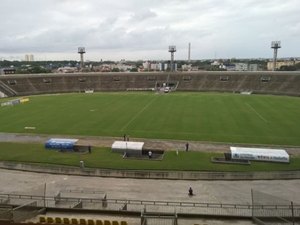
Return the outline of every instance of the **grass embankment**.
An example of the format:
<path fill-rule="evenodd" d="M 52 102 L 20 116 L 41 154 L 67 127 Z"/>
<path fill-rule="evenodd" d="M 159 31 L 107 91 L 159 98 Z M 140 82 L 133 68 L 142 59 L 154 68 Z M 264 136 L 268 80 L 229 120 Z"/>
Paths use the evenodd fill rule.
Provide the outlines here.
<path fill-rule="evenodd" d="M 86 167 L 97 168 L 123 169 L 138 170 L 183 170 L 194 171 L 268 171 L 291 170 L 300 170 L 300 157 L 292 157 L 290 165 L 289 164 L 254 162 L 250 165 L 238 165 L 216 164 L 210 162 L 210 158 L 214 156 L 223 156 L 219 153 L 193 152 L 180 152 L 177 156 L 175 151 L 167 151 L 162 161 L 139 160 L 127 159 L 123 159 L 120 153 L 112 153 L 109 148 L 93 148 L 92 154 L 67 153 L 63 153 L 53 150 L 45 150 L 44 146 L 40 144 L 7 143 L 0 143 L 0 161 L 9 161 L 33 163 L 53 164 L 58 165 L 79 166 L 79 161 L 84 160 Z"/>
<path fill-rule="evenodd" d="M 244 95 L 216 93 L 182 93 L 178 92 L 161 95 L 150 93 L 126 93 L 95 93 L 90 95 L 84 94 L 68 94 L 44 96 L 31 96 L 28 103 L 12 106 L 0 107 L 0 132 L 75 135 L 98 136 L 123 136 L 124 133 L 134 137 L 157 139 L 164 139 L 187 140 L 220 142 L 280 145 L 291 145 L 300 146 L 300 98 L 283 96 Z M 26 130 L 25 127 L 35 127 L 35 130 Z M 6 98 L 0 101 L 7 101 Z"/>

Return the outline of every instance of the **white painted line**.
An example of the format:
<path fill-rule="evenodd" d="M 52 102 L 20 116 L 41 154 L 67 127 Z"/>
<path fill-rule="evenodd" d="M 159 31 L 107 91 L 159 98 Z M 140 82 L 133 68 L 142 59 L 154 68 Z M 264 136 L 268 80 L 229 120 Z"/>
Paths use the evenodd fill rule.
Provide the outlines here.
<path fill-rule="evenodd" d="M 33 130 L 37 128 L 35 127 L 26 127 L 28 126 L 24 127 L 24 129 Z"/>
<path fill-rule="evenodd" d="M 247 105 L 248 105 L 251 110 L 256 113 L 257 116 L 265 122 L 268 122 L 265 118 L 254 109 L 249 103 L 244 103 Z"/>
<path fill-rule="evenodd" d="M 132 118 L 127 124 L 125 124 L 121 130 L 122 131 L 129 126 L 129 124 L 133 122 L 144 110 L 152 104 L 155 99 L 154 97 L 150 102 L 146 105 L 133 117 Z"/>

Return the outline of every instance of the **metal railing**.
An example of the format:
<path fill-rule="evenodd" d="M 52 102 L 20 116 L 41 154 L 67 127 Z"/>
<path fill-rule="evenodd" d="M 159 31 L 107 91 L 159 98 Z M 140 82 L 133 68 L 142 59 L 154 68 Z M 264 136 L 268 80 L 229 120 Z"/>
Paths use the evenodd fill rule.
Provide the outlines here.
<path fill-rule="evenodd" d="M 84 209 L 101 210 L 109 210 L 135 212 L 140 212 L 145 209 L 148 212 L 157 212 L 174 213 L 190 215 L 232 216 L 237 217 L 251 217 L 254 209 L 257 212 L 261 211 L 265 216 L 269 210 L 271 216 L 275 211 L 283 215 L 288 215 L 291 211 L 291 205 L 261 205 L 239 204 L 215 203 L 187 202 L 163 201 L 140 200 L 130 199 L 109 199 L 105 197 L 101 198 L 79 198 L 71 197 L 43 196 L 19 194 L 5 194 L 1 193 L 0 198 L 8 205 L 21 205 L 31 201 L 36 201 L 38 207 L 74 208 L 74 206 Z M 300 205 L 293 205 L 293 213 L 295 217 L 300 217 Z"/>

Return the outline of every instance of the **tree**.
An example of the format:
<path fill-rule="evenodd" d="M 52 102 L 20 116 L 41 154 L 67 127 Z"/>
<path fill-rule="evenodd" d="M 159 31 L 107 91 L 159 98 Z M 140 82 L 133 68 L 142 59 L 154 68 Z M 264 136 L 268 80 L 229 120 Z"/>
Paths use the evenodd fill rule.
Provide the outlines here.
<path fill-rule="evenodd" d="M 129 71 L 132 72 L 138 72 L 138 69 L 137 68 L 133 68 Z"/>
<path fill-rule="evenodd" d="M 113 67 L 112 72 L 120 72 L 119 68 L 114 68 Z"/>
<path fill-rule="evenodd" d="M 295 66 L 291 66 L 283 65 L 285 66 L 281 66 L 279 70 L 282 71 L 295 71 L 296 69 L 296 67 Z"/>

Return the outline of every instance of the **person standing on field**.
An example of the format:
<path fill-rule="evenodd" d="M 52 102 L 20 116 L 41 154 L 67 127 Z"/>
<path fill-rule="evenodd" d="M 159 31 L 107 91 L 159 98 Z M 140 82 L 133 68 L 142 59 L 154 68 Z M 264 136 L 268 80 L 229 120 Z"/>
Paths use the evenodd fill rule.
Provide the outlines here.
<path fill-rule="evenodd" d="M 148 156 L 150 160 L 152 157 L 152 152 L 151 149 L 148 153 Z"/>
<path fill-rule="evenodd" d="M 189 145 L 188 141 L 185 145 L 185 151 L 187 152 L 189 149 Z"/>

